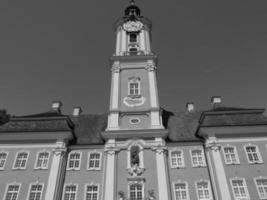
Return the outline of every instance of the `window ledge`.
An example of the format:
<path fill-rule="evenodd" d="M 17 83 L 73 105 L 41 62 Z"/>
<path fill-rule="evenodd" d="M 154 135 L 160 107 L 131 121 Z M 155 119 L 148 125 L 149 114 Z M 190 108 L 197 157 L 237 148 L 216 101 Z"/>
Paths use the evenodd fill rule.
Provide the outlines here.
<path fill-rule="evenodd" d="M 48 168 L 47 167 L 43 168 L 45 167 L 39 167 L 37 168 L 37 167 L 33 169 L 35 170 L 48 170 Z"/>
<path fill-rule="evenodd" d="M 171 169 L 181 169 L 185 168 L 185 166 L 171 166 Z"/>
<path fill-rule="evenodd" d="M 12 168 L 12 170 L 23 171 L 27 170 L 25 169 L 27 168 Z"/>
<path fill-rule="evenodd" d="M 91 171 L 100 171 L 102 169 L 100 168 L 89 168 L 86 170 Z"/>
<path fill-rule="evenodd" d="M 227 165 L 240 165 L 240 163 L 224 163 Z"/>
<path fill-rule="evenodd" d="M 70 171 L 79 171 L 81 169 L 79 168 L 68 168 L 65 170 Z"/>
<path fill-rule="evenodd" d="M 250 162 L 248 163 L 252 165 L 255 164 L 264 164 L 264 162 L 262 161 L 258 161 L 254 162 Z"/>
<path fill-rule="evenodd" d="M 195 168 L 205 168 L 207 166 L 205 165 L 196 165 L 191 167 Z"/>

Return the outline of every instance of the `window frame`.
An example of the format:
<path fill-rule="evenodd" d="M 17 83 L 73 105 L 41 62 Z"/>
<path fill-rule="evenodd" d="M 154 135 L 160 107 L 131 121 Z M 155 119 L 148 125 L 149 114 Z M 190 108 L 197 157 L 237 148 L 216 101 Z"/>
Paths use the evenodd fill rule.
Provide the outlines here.
<path fill-rule="evenodd" d="M 130 77 L 128 80 L 128 96 L 133 97 L 140 96 L 141 94 L 141 81 L 140 77 Z M 136 95 L 134 91 L 134 93 L 135 94 L 132 94 L 130 93 L 131 89 L 131 84 L 135 84 L 133 83 L 137 83 L 138 88 L 137 86 L 138 93 Z M 133 90 L 135 91 L 136 89 Z"/>
<path fill-rule="evenodd" d="M 88 153 L 87 168 L 87 170 L 101 170 L 102 160 L 102 152 L 96 151 L 97 150 L 89 152 Z M 96 153 L 100 155 L 99 160 L 99 167 L 90 167 L 90 156 L 91 154 L 95 154 Z"/>
<path fill-rule="evenodd" d="M 134 44 L 139 43 L 139 34 L 135 32 L 135 33 L 129 33 L 128 36 L 128 44 Z M 132 42 L 131 41 L 131 35 L 134 34 L 136 37 L 136 41 Z"/>
<path fill-rule="evenodd" d="M 23 151 L 18 151 L 16 154 L 12 169 L 15 170 L 26 170 L 28 161 L 30 154 L 30 152 L 29 151 L 25 151 L 21 150 Z M 18 159 L 18 155 L 21 153 L 27 153 L 27 158 L 26 159 L 25 166 L 23 167 L 15 167 L 17 159 Z"/>
<path fill-rule="evenodd" d="M 0 154 L 5 153 L 6 153 L 6 157 L 4 161 L 4 163 L 2 167 L 0 165 L 0 170 L 4 170 L 5 168 L 5 167 L 9 153 L 8 151 L 0 151 Z M 2 160 L 0 158 L 0 164 Z"/>
<path fill-rule="evenodd" d="M 255 179 L 254 177 L 254 182 L 257 189 L 258 195 L 261 200 L 267 199 L 267 193 L 263 195 L 265 195 L 266 196 L 261 196 L 261 194 L 258 187 L 257 182 L 257 180 L 266 180 L 267 182 L 267 177 L 256 177 Z"/>
<path fill-rule="evenodd" d="M 82 152 L 80 151 L 71 151 L 68 155 L 67 166 L 67 170 L 80 170 L 81 166 L 82 156 Z M 71 154 L 77 154 L 77 152 L 80 156 L 79 161 L 79 166 L 77 167 L 75 167 L 75 165 L 72 167 L 69 166 L 70 158 Z"/>
<path fill-rule="evenodd" d="M 179 200 L 177 199 L 176 198 L 176 192 L 175 185 L 178 184 L 185 184 L 186 188 L 187 199 L 185 200 L 190 200 L 190 195 L 188 186 L 188 182 L 180 180 L 173 182 L 172 186 L 173 184 L 173 196 L 174 194 L 173 199 L 175 200 Z"/>
<path fill-rule="evenodd" d="M 170 167 L 173 168 L 185 168 L 184 153 L 182 149 L 170 149 L 169 152 L 169 157 Z M 182 164 L 180 166 L 177 161 L 177 165 L 174 165 L 172 162 L 172 153 L 174 152 L 181 152 L 181 160 Z"/>
<path fill-rule="evenodd" d="M 62 196 L 62 200 L 64 200 L 66 189 L 65 191 L 67 185 L 68 186 L 75 186 L 76 187 L 75 196 L 75 200 L 77 200 L 78 192 L 78 186 L 79 188 L 78 184 L 74 183 L 76 184 L 70 183 L 65 183 L 64 186 Z"/>
<path fill-rule="evenodd" d="M 213 200 L 213 194 L 211 188 L 210 181 L 206 180 L 199 180 L 195 182 L 195 187 L 196 195 L 198 200 Z M 198 183 L 203 183 L 201 182 L 206 182 L 208 185 L 208 190 L 210 198 L 208 199 L 200 199 L 198 191 Z"/>
<path fill-rule="evenodd" d="M 264 163 L 260 152 L 259 149 L 258 145 L 252 144 L 246 144 L 245 146 L 244 144 L 244 149 L 248 163 L 251 164 L 260 164 Z M 247 150 L 247 147 L 255 147 L 256 153 L 258 157 L 259 160 L 257 161 L 250 161 Z"/>
<path fill-rule="evenodd" d="M 87 187 L 90 186 L 97 186 L 97 200 L 101 199 L 100 198 L 100 184 L 90 183 L 88 183 L 84 185 L 84 200 L 86 200 L 87 191 Z"/>
<path fill-rule="evenodd" d="M 44 189 L 44 183 L 35 182 L 31 183 L 30 183 L 28 191 L 27 198 L 25 199 L 30 200 L 29 197 L 30 199 L 31 187 L 34 185 L 41 185 L 42 187 L 40 198 L 40 200 L 42 200 L 43 193 Z"/>
<path fill-rule="evenodd" d="M 135 185 L 140 184 L 142 187 L 142 200 L 145 198 L 145 186 L 143 181 L 130 181 L 132 182 L 128 182 L 128 194 L 127 195 L 129 199 L 131 199 L 130 194 L 131 190 L 130 189 L 131 185 Z"/>
<path fill-rule="evenodd" d="M 224 155 L 225 164 L 230 165 L 240 164 L 239 156 L 237 150 L 236 146 L 230 145 L 225 145 L 227 146 L 223 146 L 222 149 L 223 157 Z M 236 161 L 234 163 L 231 159 L 230 163 L 229 161 L 227 161 L 226 155 L 225 148 L 233 148 L 234 153 Z"/>
<path fill-rule="evenodd" d="M 8 183 L 6 186 L 4 194 L 4 196 L 3 200 L 6 200 L 7 197 L 8 187 L 12 185 L 18 185 L 19 187 L 17 194 L 18 194 L 15 200 L 18 200 L 21 187 L 21 183 L 13 182 L 12 183 Z"/>
<path fill-rule="evenodd" d="M 232 190 L 232 195 L 233 193 L 234 200 L 243 200 L 247 199 L 245 200 L 250 200 L 250 196 L 248 190 L 248 189 L 245 178 L 236 177 L 234 178 L 230 178 L 230 183 Z M 236 180 L 236 181 L 241 180 L 242 180 L 244 185 L 243 186 L 245 190 L 246 196 L 247 197 L 236 197 L 236 195 L 234 191 L 233 182 L 234 181 Z"/>
<path fill-rule="evenodd" d="M 191 159 L 192 167 L 206 167 L 206 162 L 204 152 L 204 150 L 200 148 L 196 148 L 194 149 L 190 149 L 190 153 Z M 201 155 L 203 163 L 201 164 L 194 164 L 193 159 L 192 152 L 194 151 L 201 151 Z"/>
<path fill-rule="evenodd" d="M 37 170 L 42 169 L 48 169 L 50 158 L 51 153 L 48 151 L 45 150 L 37 152 L 36 157 L 35 164 L 34 165 L 34 169 L 39 169 Z M 42 167 L 38 167 L 37 164 L 39 159 L 39 155 L 42 153 L 48 153 L 47 163 L 46 167 L 40 166 Z M 42 163 L 43 165 L 43 162 Z"/>

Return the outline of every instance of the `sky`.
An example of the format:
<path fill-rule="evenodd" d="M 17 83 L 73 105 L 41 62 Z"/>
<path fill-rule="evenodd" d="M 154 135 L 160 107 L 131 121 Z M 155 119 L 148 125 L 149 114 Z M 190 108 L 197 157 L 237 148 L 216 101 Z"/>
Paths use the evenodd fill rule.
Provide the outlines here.
<path fill-rule="evenodd" d="M 49 111 L 52 100 L 61 100 L 63 104 L 63 113 L 70 114 L 74 106 L 81 106 L 84 114 L 94 114 L 108 112 L 109 104 L 111 76 L 109 58 L 114 53 L 115 43 L 115 33 L 113 27 L 114 22 L 123 15 L 124 10 L 130 3 L 126 0 L 48 0 L 44 1 L 28 0 L 0 1 L 0 109 L 5 109 L 12 115 L 25 115 Z M 186 102 L 194 102 L 197 110 L 210 109 L 211 105 L 210 100 L 212 96 L 221 96 L 223 105 L 234 107 L 259 108 L 267 108 L 267 1 L 259 0 L 226 0 L 222 1 L 206 0 L 136 0 L 136 4 L 140 7 L 142 14 L 153 22 L 152 39 L 153 52 L 158 56 L 158 68 L 157 75 L 160 105 L 164 108 L 173 112 L 185 110 Z"/>

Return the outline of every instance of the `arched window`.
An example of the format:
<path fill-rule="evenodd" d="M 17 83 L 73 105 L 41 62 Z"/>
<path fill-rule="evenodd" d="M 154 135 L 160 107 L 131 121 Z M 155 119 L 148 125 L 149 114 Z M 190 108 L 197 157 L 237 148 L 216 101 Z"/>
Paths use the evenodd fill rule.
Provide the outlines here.
<path fill-rule="evenodd" d="M 131 167 L 135 166 L 139 166 L 140 164 L 140 158 L 139 156 L 140 150 L 139 146 L 132 146 L 130 151 L 131 159 Z"/>

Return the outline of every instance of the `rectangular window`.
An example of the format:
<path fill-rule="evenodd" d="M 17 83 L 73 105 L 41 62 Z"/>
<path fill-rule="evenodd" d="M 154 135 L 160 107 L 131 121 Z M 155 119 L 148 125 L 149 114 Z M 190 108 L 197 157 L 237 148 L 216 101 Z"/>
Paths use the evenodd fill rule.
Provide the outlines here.
<path fill-rule="evenodd" d="M 0 152 L 0 170 L 3 170 L 5 165 L 6 161 L 8 155 L 7 152 Z"/>
<path fill-rule="evenodd" d="M 179 150 L 173 150 L 175 151 L 171 151 L 170 155 L 171 167 L 173 168 L 180 167 L 184 167 L 184 164 L 183 151 Z"/>
<path fill-rule="evenodd" d="M 232 179 L 231 181 L 233 193 L 234 194 L 234 198 L 237 200 L 245 200 L 249 199 L 248 191 L 246 185 L 245 180 L 243 179 Z"/>
<path fill-rule="evenodd" d="M 100 170 L 101 166 L 101 153 L 89 153 L 88 169 L 90 170 L 93 169 Z"/>
<path fill-rule="evenodd" d="M 191 151 L 191 155 L 192 163 L 193 167 L 205 166 L 205 164 L 204 155 L 202 150 L 193 150 Z"/>
<path fill-rule="evenodd" d="M 175 183 L 174 186 L 175 200 L 188 200 L 189 198 L 188 190 L 187 185 L 186 183 Z"/>
<path fill-rule="evenodd" d="M 261 163 L 262 161 L 260 153 L 257 146 L 253 145 L 249 145 L 251 146 L 246 146 L 245 148 L 247 156 L 248 162 L 251 163 Z"/>
<path fill-rule="evenodd" d="M 16 159 L 13 167 L 15 169 L 25 169 L 26 167 L 26 165 L 29 153 L 25 152 L 19 152 L 21 153 L 17 153 Z"/>
<path fill-rule="evenodd" d="M 132 43 L 136 43 L 137 41 L 137 34 L 133 33 L 131 33 L 129 38 L 129 42 Z"/>
<path fill-rule="evenodd" d="M 129 95 L 139 95 L 139 82 L 132 82 L 131 84 L 130 82 L 129 89 Z"/>
<path fill-rule="evenodd" d="M 69 154 L 68 165 L 67 169 L 70 170 L 79 170 L 80 168 L 81 157 L 81 153 L 79 152 L 72 152 Z"/>
<path fill-rule="evenodd" d="M 132 184 L 129 186 L 129 190 L 130 200 L 143 200 L 143 195 L 144 197 L 143 190 L 143 185 L 141 184 Z"/>
<path fill-rule="evenodd" d="M 48 167 L 49 157 L 50 153 L 48 152 L 39 152 L 37 155 L 37 159 L 35 167 L 37 169 L 47 169 Z"/>
<path fill-rule="evenodd" d="M 210 189 L 209 182 L 205 181 L 200 181 L 202 182 L 197 182 L 196 186 L 198 198 L 200 200 L 211 200 L 212 198 L 211 190 Z"/>
<path fill-rule="evenodd" d="M 43 185 L 41 184 L 32 184 L 30 187 L 29 197 L 28 200 L 41 200 L 43 188 Z"/>
<path fill-rule="evenodd" d="M 85 200 L 98 200 L 98 195 L 99 191 L 97 190 L 99 190 L 97 185 L 86 185 L 86 189 Z"/>
<path fill-rule="evenodd" d="M 267 199 L 267 178 L 258 178 L 260 179 L 256 179 L 255 181 L 258 192 L 260 199 Z"/>
<path fill-rule="evenodd" d="M 239 162 L 238 156 L 237 153 L 236 148 L 231 146 L 228 146 L 223 148 L 225 160 L 226 164 L 238 164 Z"/>
<path fill-rule="evenodd" d="M 18 200 L 18 196 L 20 188 L 20 185 L 18 184 L 11 184 L 7 186 L 7 190 L 5 196 L 5 200 Z"/>
<path fill-rule="evenodd" d="M 76 185 L 70 184 L 72 185 L 65 185 L 64 191 L 63 200 L 76 200 L 77 190 L 77 185 Z"/>

